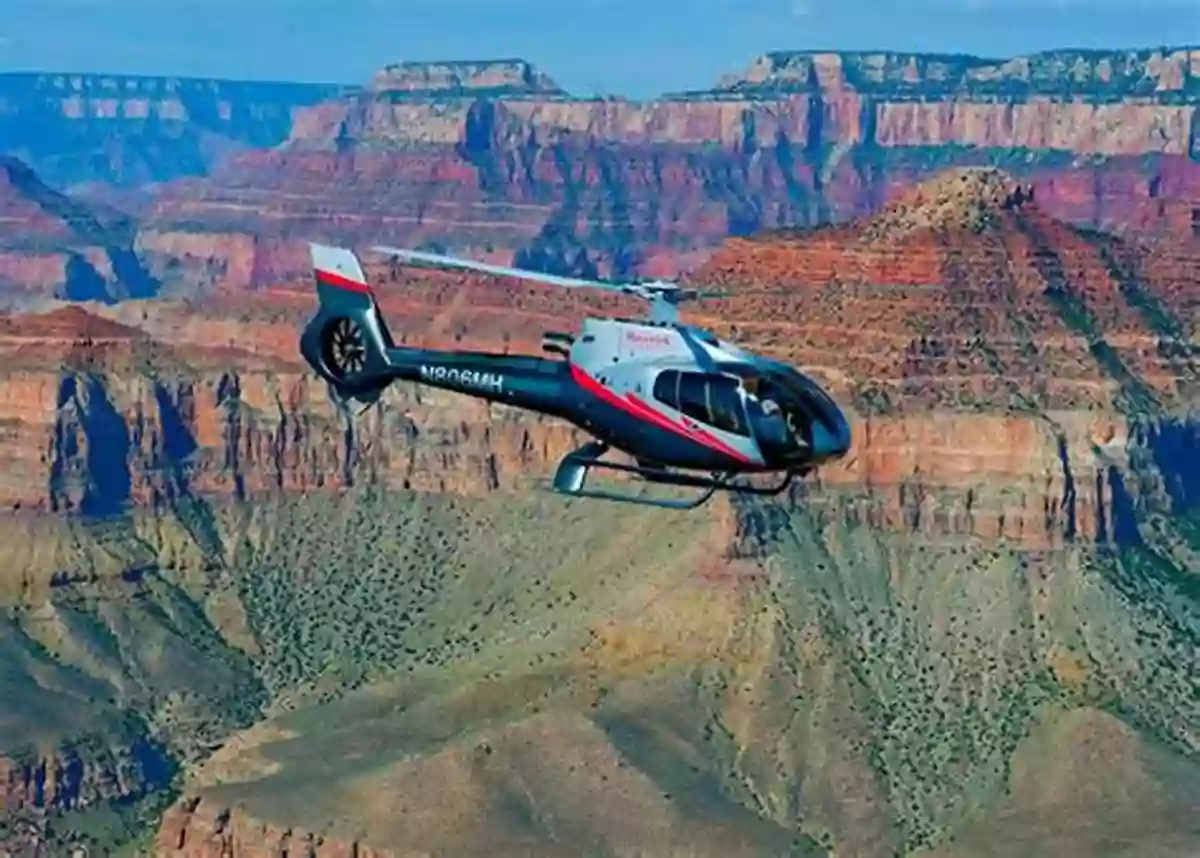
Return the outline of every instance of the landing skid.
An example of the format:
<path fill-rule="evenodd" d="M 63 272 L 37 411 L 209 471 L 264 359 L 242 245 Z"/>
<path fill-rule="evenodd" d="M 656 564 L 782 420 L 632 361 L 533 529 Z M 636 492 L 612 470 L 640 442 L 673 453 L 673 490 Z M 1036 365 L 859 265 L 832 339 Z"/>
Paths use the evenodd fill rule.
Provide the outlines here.
<path fill-rule="evenodd" d="M 731 475 L 703 476 L 645 464 L 632 465 L 600 460 L 610 447 L 602 442 L 591 442 L 566 455 L 558 466 L 553 481 L 553 490 L 566 495 L 608 500 L 682 510 L 694 509 L 706 503 L 718 490 L 763 496 L 775 496 L 785 490 L 796 475 L 789 470 L 780 485 L 763 488 L 734 482 Z M 703 493 L 697 498 L 690 500 L 655 499 L 605 490 L 585 488 L 586 478 L 591 469 L 609 470 L 635 474 L 647 482 L 703 489 Z"/>

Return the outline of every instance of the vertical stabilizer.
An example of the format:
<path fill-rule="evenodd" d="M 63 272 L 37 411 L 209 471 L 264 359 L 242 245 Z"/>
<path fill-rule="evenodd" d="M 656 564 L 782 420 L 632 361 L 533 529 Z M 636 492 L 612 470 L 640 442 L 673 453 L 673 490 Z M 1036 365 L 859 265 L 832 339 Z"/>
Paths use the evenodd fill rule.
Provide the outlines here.
<path fill-rule="evenodd" d="M 356 254 L 349 249 L 313 243 L 310 247 L 311 261 L 319 299 L 318 313 L 308 324 L 301 337 L 301 351 L 308 362 L 331 386 L 331 391 L 339 402 L 351 399 L 367 404 L 377 401 L 381 392 L 390 380 L 388 351 L 394 346 Z"/>
<path fill-rule="evenodd" d="M 310 244 L 311 262 L 321 304 L 332 309 L 364 309 L 374 304 L 374 294 L 368 283 L 357 256 L 349 249 L 318 244 Z"/>

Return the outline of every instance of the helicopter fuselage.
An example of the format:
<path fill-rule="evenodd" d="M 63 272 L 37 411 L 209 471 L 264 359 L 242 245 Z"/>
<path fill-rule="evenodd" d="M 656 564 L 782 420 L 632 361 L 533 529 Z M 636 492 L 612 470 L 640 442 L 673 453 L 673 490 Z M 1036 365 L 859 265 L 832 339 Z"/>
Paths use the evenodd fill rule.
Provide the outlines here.
<path fill-rule="evenodd" d="M 377 311 L 362 314 L 368 349 L 375 359 L 360 383 L 338 377 L 323 351 L 323 328 L 318 315 L 301 339 L 301 351 L 312 366 L 344 394 L 372 402 L 392 381 L 405 380 L 559 417 L 580 427 L 598 440 L 643 462 L 684 469 L 728 473 L 784 471 L 802 473 L 825 461 L 845 455 L 851 441 L 848 426 L 840 410 L 816 384 L 790 367 L 752 355 L 699 329 L 636 320 L 587 318 L 576 336 L 554 334 L 546 349 L 562 356 L 557 358 L 478 352 L 395 347 Z"/>

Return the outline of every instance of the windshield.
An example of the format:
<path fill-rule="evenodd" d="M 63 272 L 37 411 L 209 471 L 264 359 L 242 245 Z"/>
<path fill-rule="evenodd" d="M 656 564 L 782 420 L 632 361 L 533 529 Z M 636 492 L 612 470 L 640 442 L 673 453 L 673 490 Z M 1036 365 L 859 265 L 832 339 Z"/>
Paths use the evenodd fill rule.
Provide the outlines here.
<path fill-rule="evenodd" d="M 839 408 L 822 387 L 792 367 L 771 364 L 754 370 L 746 366 L 730 367 L 730 374 L 740 376 L 756 440 L 773 455 L 788 459 L 799 456 L 825 455 L 830 451 L 845 450 L 849 442 L 849 430 Z"/>
<path fill-rule="evenodd" d="M 789 398 L 798 404 L 810 402 L 817 406 L 818 416 L 822 410 L 836 411 L 837 407 L 822 388 L 798 372 L 780 373 L 775 379 L 776 382 Z"/>
<path fill-rule="evenodd" d="M 806 429 L 806 419 L 803 411 L 798 411 L 786 389 L 767 378 L 756 376 L 748 376 L 743 378 L 742 386 L 751 412 L 757 411 L 761 420 L 768 424 L 761 427 L 767 434 L 776 436 L 789 447 L 805 448 L 809 446 Z M 779 428 L 773 429 L 771 423 Z"/>

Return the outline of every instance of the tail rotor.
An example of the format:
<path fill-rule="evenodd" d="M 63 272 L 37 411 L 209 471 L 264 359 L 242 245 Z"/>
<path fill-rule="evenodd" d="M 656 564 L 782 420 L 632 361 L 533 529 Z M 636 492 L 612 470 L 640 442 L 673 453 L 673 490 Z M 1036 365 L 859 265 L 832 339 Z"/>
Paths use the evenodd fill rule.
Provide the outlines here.
<path fill-rule="evenodd" d="M 365 335 L 360 324 L 351 317 L 345 316 L 336 319 L 325 331 L 322 344 L 322 356 L 325 364 L 338 381 L 343 383 L 355 377 L 366 368 L 367 347 Z"/>

